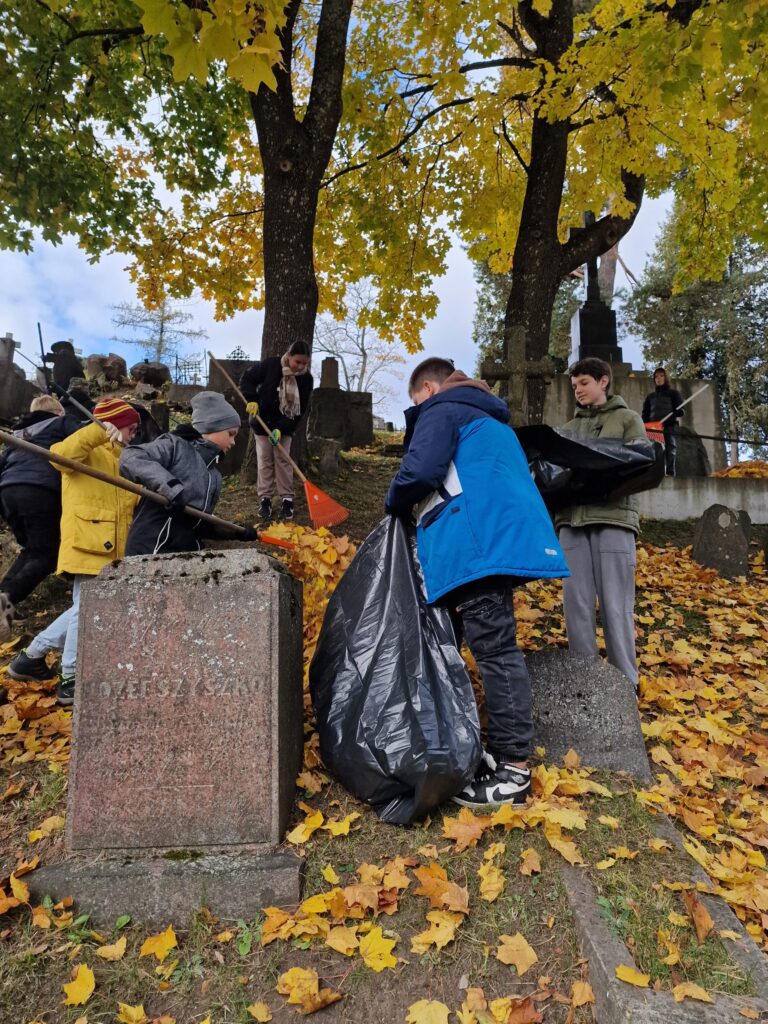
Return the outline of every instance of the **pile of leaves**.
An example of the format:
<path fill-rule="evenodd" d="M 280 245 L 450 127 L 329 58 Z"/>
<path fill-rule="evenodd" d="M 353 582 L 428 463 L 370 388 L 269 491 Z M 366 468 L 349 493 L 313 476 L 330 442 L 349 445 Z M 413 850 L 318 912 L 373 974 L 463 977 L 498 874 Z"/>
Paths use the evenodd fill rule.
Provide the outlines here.
<path fill-rule="evenodd" d="M 712 473 L 712 477 L 742 478 L 763 479 L 768 479 L 768 462 L 761 460 L 749 460 L 737 463 Z"/>

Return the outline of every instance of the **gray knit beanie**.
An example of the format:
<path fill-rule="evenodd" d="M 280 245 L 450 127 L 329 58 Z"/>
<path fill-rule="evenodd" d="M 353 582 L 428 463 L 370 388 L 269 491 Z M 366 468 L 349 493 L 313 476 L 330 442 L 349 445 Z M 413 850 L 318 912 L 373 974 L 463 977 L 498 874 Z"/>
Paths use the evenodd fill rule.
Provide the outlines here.
<path fill-rule="evenodd" d="M 219 392 L 205 391 L 197 394 L 191 399 L 192 413 L 192 425 L 201 435 L 241 427 L 240 416 Z"/>

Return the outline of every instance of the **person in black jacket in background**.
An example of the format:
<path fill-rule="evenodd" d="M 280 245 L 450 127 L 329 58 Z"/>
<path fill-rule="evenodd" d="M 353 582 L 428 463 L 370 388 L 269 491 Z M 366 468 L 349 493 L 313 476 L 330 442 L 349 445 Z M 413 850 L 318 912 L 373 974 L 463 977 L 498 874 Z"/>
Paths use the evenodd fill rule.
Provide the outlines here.
<path fill-rule="evenodd" d="M 9 635 L 17 605 L 32 593 L 37 586 L 56 569 L 60 537 L 61 499 L 61 475 L 44 459 L 20 449 L 7 448 L 0 462 L 0 509 L 21 548 L 21 552 L 0 581 L 0 641 Z M 82 417 L 76 411 L 68 412 L 56 398 L 43 394 L 32 401 L 29 413 L 25 414 L 13 428 L 16 435 L 46 449 L 63 440 L 80 428 Z"/>
<path fill-rule="evenodd" d="M 294 492 L 293 471 L 288 460 L 282 457 L 280 449 L 289 454 L 293 435 L 307 410 L 313 388 L 313 379 L 309 371 L 310 349 L 306 342 L 294 342 L 282 357 L 271 357 L 257 363 L 243 374 L 239 385 L 247 402 L 246 407 L 255 437 L 258 471 L 257 489 L 260 500 L 260 517 L 268 521 L 272 515 L 272 497 L 275 487 L 281 500 L 281 519 L 292 520 L 294 516 Z M 267 425 L 270 433 L 264 430 L 254 418 L 257 413 Z"/>
<path fill-rule="evenodd" d="M 68 389 L 72 378 L 80 378 L 84 376 L 83 364 L 77 356 L 73 344 L 68 341 L 57 341 L 51 347 L 51 353 L 44 354 L 43 359 L 45 363 L 53 363 L 52 375 L 55 383 L 64 390 Z"/>
<path fill-rule="evenodd" d="M 655 391 L 646 396 L 643 405 L 641 416 L 643 423 L 658 422 L 670 413 L 674 413 L 663 424 L 667 476 L 675 476 L 677 447 L 677 420 L 683 417 L 684 413 L 680 407 L 683 401 L 679 391 L 671 388 L 668 374 L 664 367 L 660 366 L 654 370 Z"/>

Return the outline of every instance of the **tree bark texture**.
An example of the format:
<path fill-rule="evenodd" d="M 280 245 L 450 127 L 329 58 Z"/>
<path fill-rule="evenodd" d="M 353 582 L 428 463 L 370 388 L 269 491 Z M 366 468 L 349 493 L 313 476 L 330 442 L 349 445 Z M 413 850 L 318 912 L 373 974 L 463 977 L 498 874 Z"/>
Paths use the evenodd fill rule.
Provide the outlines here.
<path fill-rule="evenodd" d="M 318 302 L 313 245 L 319 188 L 329 162 L 342 110 L 342 85 L 346 56 L 347 34 L 353 0 L 323 0 L 319 19 L 310 99 L 303 120 L 296 119 L 291 74 L 293 31 L 302 0 L 290 0 L 286 25 L 282 33 L 283 68 L 276 70 L 277 88 L 274 92 L 262 85 L 257 93 L 250 96 L 263 167 L 264 191 L 263 246 L 264 260 L 265 312 L 261 358 L 282 354 L 294 341 L 305 341 L 311 348 Z"/>

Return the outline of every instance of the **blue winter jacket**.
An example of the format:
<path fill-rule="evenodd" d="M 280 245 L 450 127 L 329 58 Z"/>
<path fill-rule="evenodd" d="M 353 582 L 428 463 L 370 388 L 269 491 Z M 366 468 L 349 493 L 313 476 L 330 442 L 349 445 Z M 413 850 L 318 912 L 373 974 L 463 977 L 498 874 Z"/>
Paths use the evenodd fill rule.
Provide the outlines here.
<path fill-rule="evenodd" d="M 532 578 L 568 577 L 569 571 L 549 515 L 530 474 L 522 448 L 510 426 L 507 405 L 480 384 L 468 380 L 467 385 L 452 386 L 406 412 L 406 454 L 386 496 L 386 511 L 398 515 L 409 515 L 416 505 L 417 547 L 424 574 L 428 601 L 432 603 L 462 584 L 490 576 L 505 575 Z"/>

